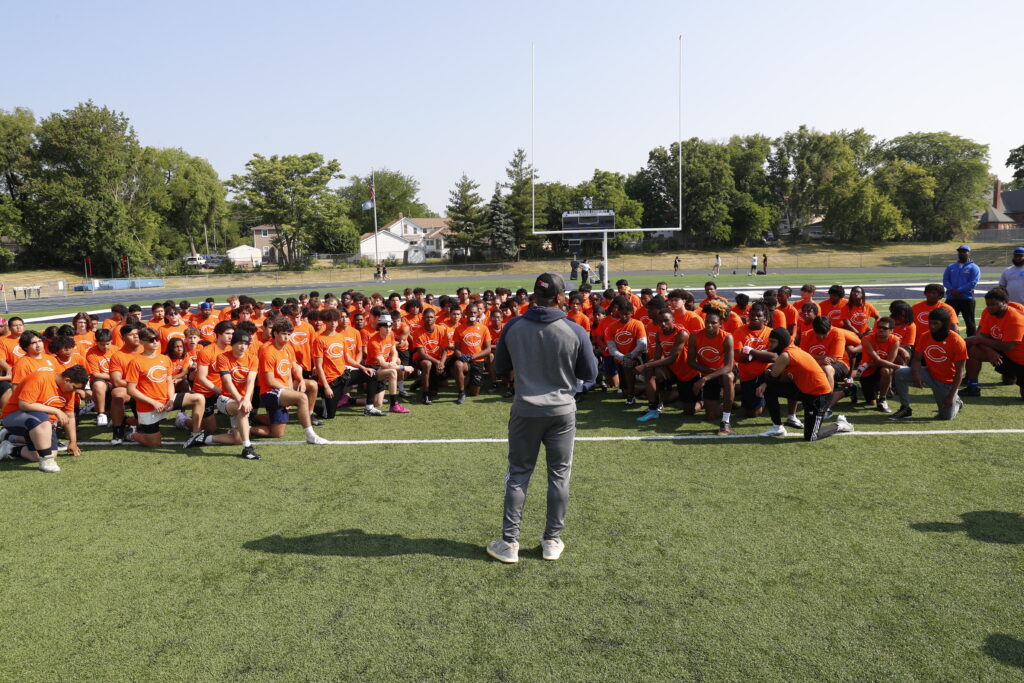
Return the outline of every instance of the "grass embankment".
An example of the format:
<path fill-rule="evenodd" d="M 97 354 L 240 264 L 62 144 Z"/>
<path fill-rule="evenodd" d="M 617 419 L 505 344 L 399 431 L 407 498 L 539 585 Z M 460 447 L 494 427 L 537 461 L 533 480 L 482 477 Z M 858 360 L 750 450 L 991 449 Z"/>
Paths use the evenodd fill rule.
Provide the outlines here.
<path fill-rule="evenodd" d="M 526 504 L 521 564 L 507 567 L 486 559 L 482 546 L 499 532 L 505 453 L 503 444 L 371 444 L 321 448 L 262 444 L 262 462 L 243 462 L 226 446 L 195 451 L 86 448 L 81 459 L 60 458 L 64 472 L 47 476 L 25 464 L 0 463 L 6 513 L 0 551 L 5 587 L 0 622 L 8 625 L 0 658 L 2 680 L 538 680 L 1019 680 L 1024 662 L 1022 475 L 1019 434 L 843 436 L 820 442 L 706 439 L 678 442 L 579 442 L 563 559 L 555 564 L 539 560 L 545 487 L 541 470 Z M 371 419 L 344 412 L 319 432 L 332 439 L 503 438 L 509 403 L 489 393 L 457 407 L 448 389 L 433 407 L 413 406 L 410 415 Z M 917 419 L 896 426 L 867 409 L 847 413 L 859 431 L 1021 427 L 1020 404 L 1014 387 L 996 387 L 986 371 L 982 399 L 971 399 L 956 422 L 933 422 L 924 392 L 915 391 Z M 640 427 L 615 396 L 594 394 L 580 406 L 581 435 L 709 434 L 711 426 L 670 410 L 656 424 Z M 760 432 L 767 422 L 740 419 L 737 434 Z M 83 438 L 109 437 L 93 428 L 89 417 Z"/>

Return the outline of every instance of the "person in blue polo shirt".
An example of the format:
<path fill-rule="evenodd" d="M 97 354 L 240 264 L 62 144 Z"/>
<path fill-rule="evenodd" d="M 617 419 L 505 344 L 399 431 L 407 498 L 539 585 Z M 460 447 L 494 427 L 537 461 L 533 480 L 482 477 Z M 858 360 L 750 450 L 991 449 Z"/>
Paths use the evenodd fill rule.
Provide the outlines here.
<path fill-rule="evenodd" d="M 946 290 L 946 303 L 954 309 L 961 320 L 965 321 L 967 336 L 972 336 L 976 333 L 975 322 L 975 310 L 974 289 L 980 278 L 980 268 L 971 258 L 971 247 L 965 244 L 957 247 L 957 261 L 947 266 L 943 276 L 943 284 Z"/>

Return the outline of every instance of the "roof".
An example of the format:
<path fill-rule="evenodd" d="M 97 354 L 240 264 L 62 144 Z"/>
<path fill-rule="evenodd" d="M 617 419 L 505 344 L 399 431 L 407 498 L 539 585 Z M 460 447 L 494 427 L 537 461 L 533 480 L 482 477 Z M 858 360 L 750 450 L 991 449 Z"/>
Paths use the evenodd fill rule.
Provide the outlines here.
<path fill-rule="evenodd" d="M 1018 189 L 1020 190 L 1004 191 L 1000 194 L 1003 202 L 1003 211 L 1007 213 L 1024 213 L 1024 189 Z"/>
<path fill-rule="evenodd" d="M 399 240 L 408 244 L 412 244 L 412 241 L 400 235 L 386 231 L 378 230 L 378 235 L 382 238 Z M 360 239 L 361 243 L 374 238 L 374 233 L 372 232 L 361 234 Z"/>
<path fill-rule="evenodd" d="M 258 255 L 262 255 L 261 250 L 250 245 L 242 244 L 227 250 L 225 254 L 232 255 L 239 255 L 243 254 L 247 255 L 253 254 Z"/>
<path fill-rule="evenodd" d="M 990 205 L 986 212 L 980 217 L 979 222 L 981 224 L 997 224 L 1004 223 L 1015 224 L 1018 222 L 1013 219 L 1008 217 L 1004 212 L 997 209 Z"/>
<path fill-rule="evenodd" d="M 451 231 L 447 225 L 443 225 L 432 230 L 423 237 L 426 239 L 436 239 L 445 237 L 449 235 Z"/>
<path fill-rule="evenodd" d="M 380 230 L 389 230 L 394 225 L 402 221 L 410 222 L 421 228 L 427 229 L 431 229 L 443 227 L 447 227 L 449 220 L 447 217 L 427 217 L 415 218 L 406 216 L 394 220 L 383 226 Z"/>

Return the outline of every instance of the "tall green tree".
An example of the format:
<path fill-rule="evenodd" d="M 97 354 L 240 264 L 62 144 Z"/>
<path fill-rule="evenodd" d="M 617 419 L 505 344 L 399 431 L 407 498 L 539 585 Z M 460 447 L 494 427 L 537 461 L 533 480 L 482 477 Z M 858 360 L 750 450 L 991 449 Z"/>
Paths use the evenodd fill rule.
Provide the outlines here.
<path fill-rule="evenodd" d="M 913 133 L 892 139 L 882 145 L 880 151 L 882 159 L 892 162 L 897 160 L 917 164 L 936 180 L 933 197 L 919 205 L 908 215 L 917 238 L 931 240 L 943 240 L 975 225 L 974 212 L 985 209 L 985 193 L 988 187 L 988 146 L 947 132 Z"/>
<path fill-rule="evenodd" d="M 729 203 L 731 231 L 731 242 L 739 244 L 763 236 L 778 222 L 778 205 L 773 195 L 767 172 L 767 162 L 772 150 L 772 140 L 762 135 L 733 136 L 725 146 L 728 156 L 736 192 Z"/>
<path fill-rule="evenodd" d="M 907 220 L 909 233 L 919 237 L 928 234 L 928 225 L 914 223 L 928 216 L 937 185 L 937 180 L 921 165 L 899 159 L 882 162 L 870 178 L 881 194 L 888 198 Z"/>
<path fill-rule="evenodd" d="M 303 155 L 265 156 L 256 153 L 246 165 L 246 174 L 233 176 L 228 185 L 235 192 L 238 199 L 245 203 L 250 214 L 265 223 L 273 225 L 277 228 L 278 236 L 276 245 L 281 253 L 284 266 L 296 265 L 306 249 L 310 247 L 311 237 L 324 222 L 336 219 L 337 195 L 328 187 L 331 182 L 342 177 L 338 160 L 326 160 L 318 152 Z"/>
<path fill-rule="evenodd" d="M 480 186 L 463 173 L 450 193 L 449 202 L 446 209 L 449 222 L 449 228 L 452 232 L 450 239 L 450 243 L 453 248 L 463 250 L 467 256 L 469 248 L 483 246 L 486 239 L 486 223 L 480 196 L 476 191 Z"/>
<path fill-rule="evenodd" d="M 494 192 L 488 206 L 487 219 L 491 249 L 497 258 L 505 260 L 516 258 L 519 252 L 515 237 L 514 225 L 500 183 L 496 183 Z"/>
<path fill-rule="evenodd" d="M 27 199 L 22 191 L 33 168 L 32 148 L 36 126 L 35 117 L 29 109 L 16 108 L 12 111 L 0 110 L 0 236 L 22 241 L 27 237 L 22 215 L 22 208 Z M 13 254 L 6 249 L 0 249 L 0 267 L 9 267 L 13 262 Z"/>
<path fill-rule="evenodd" d="M 413 176 L 389 169 L 379 169 L 374 172 L 375 193 L 377 208 L 377 216 L 380 227 L 399 218 L 399 214 L 409 217 L 431 217 L 435 215 L 418 197 L 420 184 Z M 373 212 L 361 210 L 362 204 L 370 199 L 371 174 L 364 176 L 352 176 L 348 185 L 342 188 L 340 194 L 347 202 L 349 216 L 359 233 L 373 232 Z"/>
<path fill-rule="evenodd" d="M 194 253 L 211 253 L 212 246 L 219 242 L 215 233 L 226 210 L 225 201 L 226 189 L 213 168 L 205 159 L 193 156 L 178 148 L 159 149 L 145 148 L 142 156 L 149 166 L 145 194 L 151 198 L 153 208 L 161 214 L 166 224 L 160 239 L 162 244 L 174 244 L 173 254 Z"/>
<path fill-rule="evenodd" d="M 532 231 L 534 216 L 534 188 L 531 183 L 536 183 L 537 173 L 532 164 L 527 161 L 525 149 L 517 148 L 506 169 L 506 178 L 505 187 L 510 191 L 506 199 L 515 230 L 517 243 L 522 244 L 543 241 L 542 236 L 533 236 Z M 545 208 L 540 203 L 538 195 L 536 206 L 536 215 L 538 222 Z"/>
<path fill-rule="evenodd" d="M 1006 166 L 1014 169 L 1014 173 L 1010 182 L 1007 186 L 1008 189 L 1024 189 L 1024 144 L 1019 147 L 1011 150 L 1006 161 Z"/>

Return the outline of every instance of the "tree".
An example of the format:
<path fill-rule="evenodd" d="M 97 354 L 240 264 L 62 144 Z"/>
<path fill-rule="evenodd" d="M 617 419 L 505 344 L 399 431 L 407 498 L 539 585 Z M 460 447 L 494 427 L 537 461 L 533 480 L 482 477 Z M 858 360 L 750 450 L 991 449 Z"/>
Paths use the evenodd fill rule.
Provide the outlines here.
<path fill-rule="evenodd" d="M 863 243 L 876 243 L 881 241 L 892 240 L 910 232 L 910 223 L 888 197 L 880 193 L 871 178 L 857 178 L 850 185 L 837 189 L 829 199 L 829 205 L 825 218 L 826 223 L 837 239 L 844 241 L 855 241 Z"/>
<path fill-rule="evenodd" d="M 292 266 L 299 262 L 300 252 L 309 246 L 310 237 L 323 223 L 337 218 L 335 195 L 327 185 L 334 180 L 342 177 L 338 160 L 325 161 L 318 152 L 301 155 L 272 156 L 268 158 L 256 153 L 246 165 L 246 174 L 233 176 L 228 185 L 247 206 L 248 211 L 262 222 L 276 226 L 278 233 L 278 246 L 284 266 Z"/>
<path fill-rule="evenodd" d="M 378 218 L 381 226 L 398 218 L 400 213 L 408 217 L 430 217 L 435 216 L 418 197 L 420 186 L 413 176 L 386 169 L 379 169 L 373 175 Z M 343 187 L 340 194 L 348 203 L 348 215 L 359 233 L 373 232 L 373 214 L 369 211 L 364 211 L 361 207 L 370 197 L 371 175 L 353 176 L 349 185 Z"/>
<path fill-rule="evenodd" d="M 725 147 L 728 156 L 736 191 L 729 204 L 731 239 L 734 243 L 743 244 L 749 240 L 761 237 L 778 222 L 778 204 L 772 192 L 772 188 L 767 173 L 767 162 L 772 150 L 772 140 L 762 135 L 745 136 L 733 136 Z"/>
<path fill-rule="evenodd" d="M 496 183 L 494 193 L 488 207 L 488 224 L 490 236 L 491 247 L 495 255 L 499 258 L 505 260 L 517 257 L 519 252 L 515 237 L 515 230 L 508 207 L 502 192 L 501 183 Z"/>
<path fill-rule="evenodd" d="M 178 148 L 161 149 L 145 148 L 143 157 L 150 167 L 151 175 L 146 185 L 146 192 L 151 199 L 154 207 L 163 217 L 166 229 L 162 231 L 161 244 L 176 243 L 171 253 L 178 256 L 186 250 L 190 253 L 211 253 L 210 238 L 225 210 L 225 189 L 213 167 L 204 159 L 190 155 Z M 216 235 L 213 244 L 217 244 Z"/>
<path fill-rule="evenodd" d="M 886 196 L 908 221 L 909 233 L 919 238 L 927 234 L 927 226 L 914 223 L 927 215 L 934 197 L 937 181 L 925 168 L 916 163 L 898 159 L 881 163 L 872 176 L 872 181 L 882 195 Z"/>
<path fill-rule="evenodd" d="M 616 228 L 622 232 L 614 236 L 618 244 L 638 239 L 643 233 L 624 231 L 639 230 L 642 226 L 644 207 L 640 201 L 629 197 L 625 189 L 626 179 L 623 174 L 595 169 L 592 178 L 579 184 L 574 190 L 573 196 L 575 208 L 581 205 L 584 197 L 593 197 L 593 208 L 615 210 Z"/>
<path fill-rule="evenodd" d="M 1006 161 L 1006 166 L 1013 168 L 1014 172 L 1011 182 L 1007 186 L 1008 189 L 1024 189 L 1024 144 L 1019 147 L 1011 150 Z"/>
<path fill-rule="evenodd" d="M 479 247 L 485 238 L 484 231 L 485 225 L 480 196 L 476 192 L 479 186 L 464 173 L 457 182 L 454 189 L 450 191 L 450 198 L 446 209 L 449 222 L 449 228 L 452 232 L 450 239 L 451 246 L 455 249 L 463 250 L 468 257 L 470 247 Z"/>
<path fill-rule="evenodd" d="M 520 148 L 515 151 L 512 159 L 506 169 L 507 181 L 504 186 L 509 190 L 507 202 L 515 230 L 517 244 L 523 244 L 529 241 L 541 241 L 540 237 L 533 236 L 532 229 L 534 218 L 534 190 L 532 184 L 536 182 L 537 174 L 532 165 L 527 162 L 525 149 Z M 536 205 L 536 214 L 538 219 L 545 208 L 538 201 Z"/>
<path fill-rule="evenodd" d="M 984 197 L 988 184 L 988 146 L 945 132 L 930 133 L 913 133 L 895 138 L 881 145 L 881 158 L 890 162 L 900 160 L 917 164 L 936 180 L 933 197 L 929 201 L 920 203 L 908 216 L 919 239 L 944 240 L 975 224 L 974 212 L 984 210 L 986 203 Z"/>
<path fill-rule="evenodd" d="M 22 190 L 33 167 L 32 154 L 33 137 L 36 129 L 35 117 L 28 109 L 16 108 L 10 112 L 0 109 L 0 235 L 20 241 L 27 237 L 22 220 L 22 210 L 25 200 Z M 0 265 L 13 261 L 13 255 L 5 249 L 0 249 Z"/>

